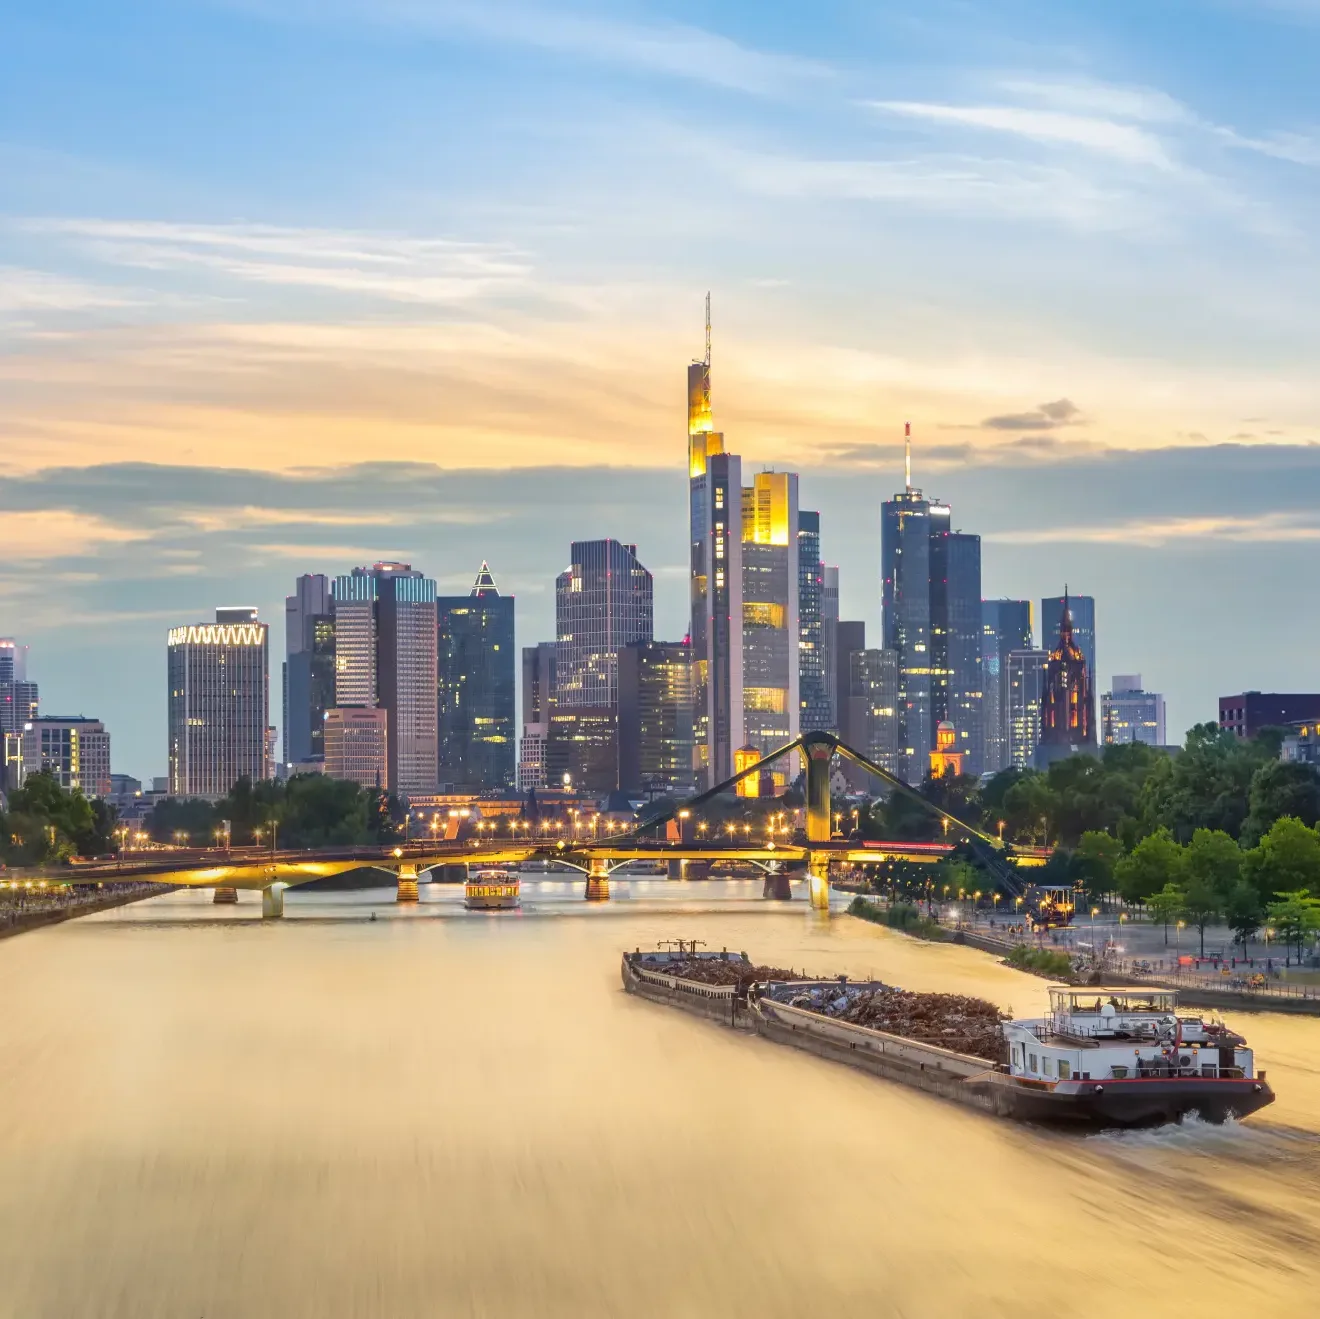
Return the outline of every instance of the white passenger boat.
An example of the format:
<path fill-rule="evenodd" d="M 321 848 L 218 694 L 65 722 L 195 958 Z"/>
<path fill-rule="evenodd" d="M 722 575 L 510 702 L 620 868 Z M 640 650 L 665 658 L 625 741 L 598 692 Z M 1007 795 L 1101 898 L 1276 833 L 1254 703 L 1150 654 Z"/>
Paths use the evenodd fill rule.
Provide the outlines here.
<path fill-rule="evenodd" d="M 500 869 L 484 869 L 471 874 L 465 883 L 464 904 L 469 910 L 504 910 L 520 908 L 520 877 L 516 872 Z"/>

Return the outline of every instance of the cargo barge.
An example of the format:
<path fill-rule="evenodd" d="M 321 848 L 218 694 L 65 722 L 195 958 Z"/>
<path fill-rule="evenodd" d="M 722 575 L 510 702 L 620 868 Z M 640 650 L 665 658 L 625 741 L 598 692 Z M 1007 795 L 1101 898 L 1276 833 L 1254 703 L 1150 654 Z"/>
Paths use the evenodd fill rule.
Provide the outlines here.
<path fill-rule="evenodd" d="M 1051 987 L 1049 1015 L 1040 1019 L 1006 1022 L 990 1004 L 943 995 L 910 995 L 884 983 L 769 976 L 743 953 L 699 952 L 688 942 L 663 951 L 624 953 L 621 974 L 626 991 L 738 1028 L 1007 1119 L 1092 1128 L 1158 1125 L 1194 1113 L 1213 1123 L 1248 1116 L 1275 1098 L 1244 1040 L 1221 1025 L 1178 1015 L 1174 991 Z M 844 1018 L 914 1021 L 927 1004 L 933 1005 L 920 1025 L 921 1039 Z"/>

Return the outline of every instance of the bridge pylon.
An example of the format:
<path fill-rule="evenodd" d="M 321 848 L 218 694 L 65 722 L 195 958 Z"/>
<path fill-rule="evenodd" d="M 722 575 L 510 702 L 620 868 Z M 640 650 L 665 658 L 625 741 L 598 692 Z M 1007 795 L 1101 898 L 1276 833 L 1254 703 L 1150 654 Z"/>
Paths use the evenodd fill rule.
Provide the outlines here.
<path fill-rule="evenodd" d="M 214 891 L 213 904 L 236 904 L 238 900 L 236 887 L 230 886 L 216 885 Z"/>
<path fill-rule="evenodd" d="M 288 885 L 283 882 L 276 881 L 262 889 L 262 919 L 278 919 L 284 916 L 284 893 Z"/>
<path fill-rule="evenodd" d="M 585 900 L 590 901 L 607 901 L 610 897 L 609 862 L 604 858 L 591 858 L 585 889 Z"/>
<path fill-rule="evenodd" d="M 786 870 L 781 867 L 780 863 L 771 863 L 772 868 L 767 870 L 763 888 L 763 898 L 781 901 L 791 900 L 791 893 L 790 878 Z"/>
<path fill-rule="evenodd" d="M 418 872 L 416 863 L 410 862 L 400 862 L 397 867 L 398 880 L 397 884 L 396 903 L 420 902 L 418 879 Z"/>

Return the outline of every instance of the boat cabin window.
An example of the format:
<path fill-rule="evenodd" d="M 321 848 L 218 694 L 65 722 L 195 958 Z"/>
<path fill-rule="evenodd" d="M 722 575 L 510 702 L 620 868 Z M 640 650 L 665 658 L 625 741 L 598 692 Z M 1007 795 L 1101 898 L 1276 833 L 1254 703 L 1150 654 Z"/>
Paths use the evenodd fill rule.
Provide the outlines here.
<path fill-rule="evenodd" d="M 1058 1073 L 1059 1079 L 1070 1079 L 1071 1075 L 1070 1063 L 1065 1060 L 1059 1060 L 1058 1067 Z"/>
<path fill-rule="evenodd" d="M 1053 1075 L 1053 1060 L 1048 1056 L 1043 1056 L 1043 1069 L 1044 1075 L 1049 1076 Z"/>
<path fill-rule="evenodd" d="M 1029 1055 L 1029 1067 L 1032 1072 L 1038 1072 L 1038 1059 L 1036 1054 L 1033 1053 Z"/>

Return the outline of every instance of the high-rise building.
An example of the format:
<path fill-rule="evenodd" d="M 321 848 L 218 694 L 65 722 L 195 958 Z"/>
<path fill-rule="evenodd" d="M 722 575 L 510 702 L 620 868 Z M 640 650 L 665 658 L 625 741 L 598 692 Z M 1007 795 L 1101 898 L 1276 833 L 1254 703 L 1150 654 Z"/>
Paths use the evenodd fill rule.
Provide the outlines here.
<path fill-rule="evenodd" d="M 323 728 L 325 711 L 335 705 L 335 668 L 333 598 L 330 579 L 323 574 L 305 574 L 297 578 L 294 594 L 285 598 L 286 657 L 283 667 L 283 761 L 293 767 L 323 758 Z"/>
<path fill-rule="evenodd" d="M 1109 745 L 1139 742 L 1158 747 L 1166 746 L 1165 700 L 1162 694 L 1144 691 L 1140 674 L 1114 675 L 1111 690 L 1102 695 L 1101 733 L 1104 744 Z"/>
<path fill-rule="evenodd" d="M 703 359 L 690 365 L 687 372 L 690 540 L 690 584 L 695 776 L 700 787 L 709 787 L 732 776 L 734 750 L 743 744 L 742 598 L 741 461 L 724 450 L 724 435 L 712 428 L 710 302 L 706 297 L 706 351 Z"/>
<path fill-rule="evenodd" d="M 1094 747 L 1096 743 L 1095 714 L 1091 677 L 1084 654 L 1073 640 L 1068 598 L 1065 593 L 1057 643 L 1050 653 L 1047 666 L 1037 763 L 1042 766 L 1085 747 Z"/>
<path fill-rule="evenodd" d="M 557 632 L 556 699 L 562 706 L 614 708 L 617 702 L 617 655 L 624 645 L 653 638 L 653 578 L 637 558 L 636 546 L 608 540 L 572 542 L 570 566 L 556 579 L 556 624 Z"/>
<path fill-rule="evenodd" d="M 821 559 L 820 516 L 818 512 L 805 510 L 798 513 L 799 673 L 800 709 L 799 727 L 803 731 L 833 728 L 833 711 L 830 699 L 830 686 L 826 671 L 827 654 L 825 637 L 824 566 Z"/>
<path fill-rule="evenodd" d="M 797 475 L 789 473 L 761 472 L 742 491 L 742 641 L 743 695 L 742 742 L 766 755 L 797 735 L 800 724 L 800 638 Z M 782 786 L 791 767 L 777 764 L 773 770 L 776 786 Z"/>
<path fill-rule="evenodd" d="M 891 774 L 899 775 L 901 765 L 897 703 L 898 699 L 898 655 L 889 649 L 861 649 L 851 652 L 849 704 L 849 736 L 843 736 L 845 741 Z M 845 768 L 845 777 L 858 788 L 863 790 L 871 777 L 850 766 Z"/>
<path fill-rule="evenodd" d="M 25 724 L 38 716 L 39 706 L 39 692 L 37 683 L 25 680 L 0 682 L 0 735 L 7 733 L 21 733 Z"/>
<path fill-rule="evenodd" d="M 1236 695 L 1219 697 L 1219 726 L 1241 739 L 1252 740 L 1266 727 L 1277 727 L 1294 723 L 1320 720 L 1320 694 L 1294 693 L 1264 693 L 1252 690 Z"/>
<path fill-rule="evenodd" d="M 626 791 L 657 795 L 688 795 L 694 790 L 691 670 L 691 645 L 686 642 L 641 642 L 628 645 L 619 652 L 619 786 Z"/>
<path fill-rule="evenodd" d="M 982 660 L 984 745 L 981 773 L 992 774 L 1011 765 L 1007 657 L 1011 652 L 1029 650 L 1034 646 L 1031 601 L 998 599 L 982 601 Z"/>
<path fill-rule="evenodd" d="M 22 778 L 42 770 L 52 773 L 66 791 L 79 790 L 87 797 L 106 796 L 111 792 L 110 737 L 101 721 L 80 716 L 67 717 L 46 716 L 36 718 L 25 725 L 22 736 Z"/>
<path fill-rule="evenodd" d="M 1096 672 L 1096 633 L 1095 602 L 1093 597 L 1073 595 L 1065 591 L 1065 596 L 1041 599 L 1041 645 L 1048 650 L 1060 634 L 1065 601 L 1071 618 L 1073 643 L 1080 651 L 1085 660 L 1088 672 L 1094 685 Z"/>
<path fill-rule="evenodd" d="M 168 685 L 169 791 L 175 796 L 217 799 L 225 795 L 242 776 L 255 781 L 269 777 L 266 732 L 269 720 L 268 626 L 258 621 L 255 608 L 217 608 L 215 623 L 179 626 L 168 631 Z"/>
<path fill-rule="evenodd" d="M 0 638 L 0 685 L 8 683 L 24 681 L 26 677 L 28 647 L 19 643 L 13 638 Z"/>
<path fill-rule="evenodd" d="M 950 506 L 927 499 L 911 483 L 910 438 L 904 490 L 882 505 L 883 617 L 885 648 L 895 650 L 899 658 L 899 715 L 902 731 L 903 777 L 915 785 L 925 777 L 939 722 L 953 722 L 968 772 L 980 773 L 982 729 L 980 538 L 952 530 Z"/>
<path fill-rule="evenodd" d="M 341 708 L 383 708 L 387 715 L 390 790 L 402 796 L 433 793 L 437 780 L 437 643 L 435 582 L 405 563 L 383 562 L 336 578 L 334 585 L 335 705 Z"/>
<path fill-rule="evenodd" d="M 829 727 L 837 732 L 840 728 L 837 690 L 838 668 L 839 584 L 839 567 L 826 565 L 823 570 L 822 605 L 822 629 L 823 665 L 831 720 Z"/>
<path fill-rule="evenodd" d="M 556 666 L 557 643 L 542 642 L 532 647 L 523 647 L 522 654 L 522 730 L 519 755 L 518 788 L 524 790 L 546 786 L 545 751 L 550 731 L 550 717 L 555 704 Z"/>
<path fill-rule="evenodd" d="M 1034 766 L 1041 735 L 1048 651 L 1037 649 L 1023 649 L 1010 652 L 1007 658 L 1007 683 L 1008 767 L 1027 769 Z"/>
<path fill-rule="evenodd" d="M 469 595 L 438 599 L 438 682 L 439 782 L 469 789 L 489 791 L 514 787 L 517 746 L 515 687 L 514 597 L 500 594 L 487 564 L 483 562 Z"/>
<path fill-rule="evenodd" d="M 390 760 L 388 752 L 388 712 L 381 707 L 336 707 L 325 712 L 323 723 L 324 773 L 330 778 L 355 782 L 365 788 L 386 790 L 390 788 Z"/>
<path fill-rule="evenodd" d="M 550 718 L 550 731 L 545 750 L 545 775 L 547 785 L 552 788 L 564 787 L 603 796 L 619 787 L 618 734 L 618 714 L 616 706 L 569 706 L 558 700 Z"/>
<path fill-rule="evenodd" d="M 865 623 L 859 620 L 836 620 L 834 629 L 833 668 L 831 686 L 834 694 L 835 728 L 842 741 L 857 750 L 865 752 L 868 733 L 863 696 L 854 697 L 854 658 L 866 651 Z M 870 777 L 849 762 L 839 766 L 850 789 L 860 791 L 865 790 Z"/>

